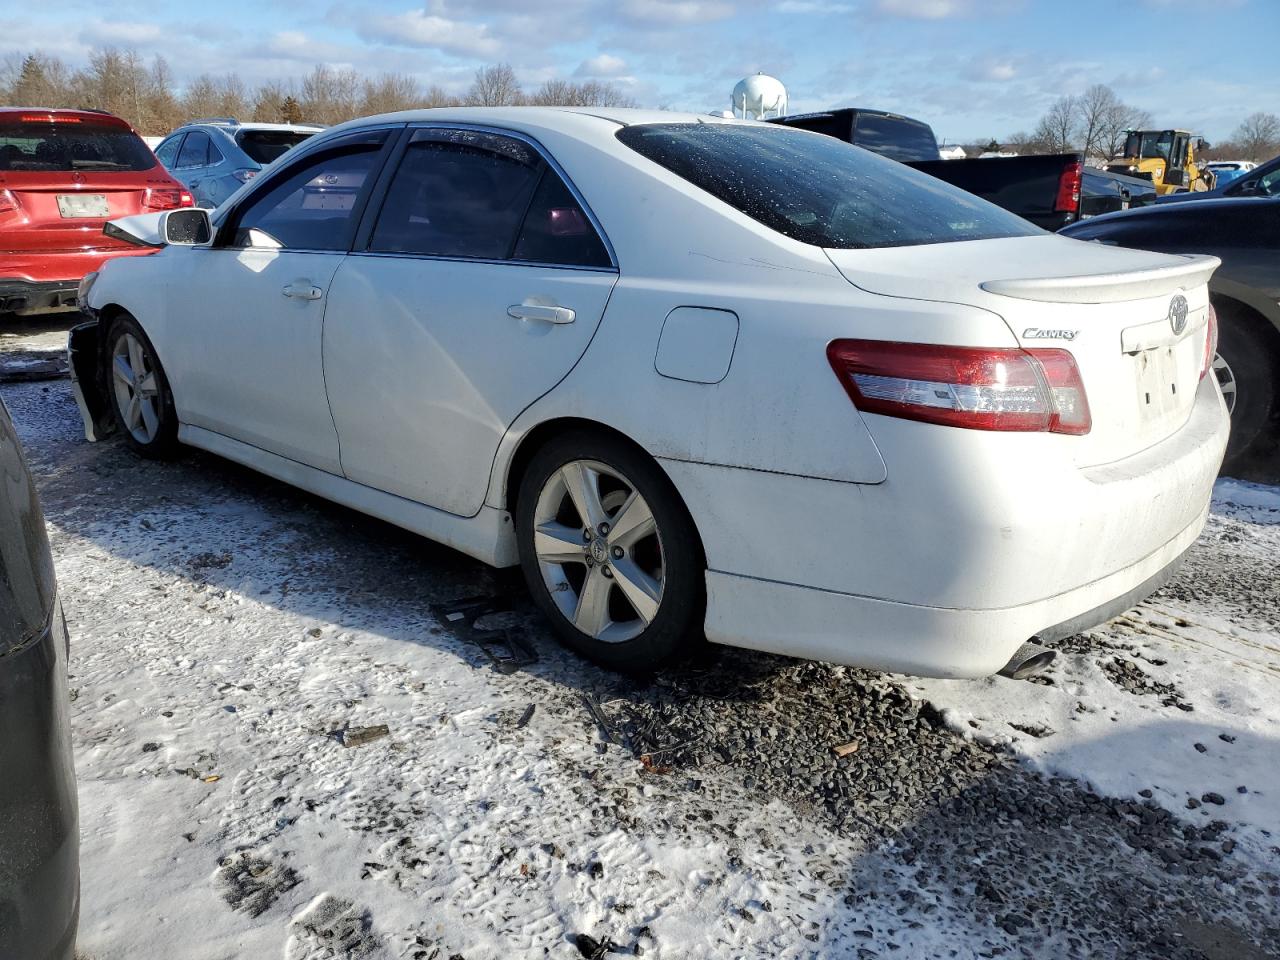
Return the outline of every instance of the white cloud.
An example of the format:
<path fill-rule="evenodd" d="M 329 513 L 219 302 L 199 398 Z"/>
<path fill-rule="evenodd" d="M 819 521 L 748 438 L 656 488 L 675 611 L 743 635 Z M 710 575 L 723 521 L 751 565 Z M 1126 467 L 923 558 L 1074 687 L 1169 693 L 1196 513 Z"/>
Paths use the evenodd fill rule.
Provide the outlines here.
<path fill-rule="evenodd" d="M 575 71 L 575 75 L 585 77 L 608 78 L 621 76 L 627 69 L 626 61 L 619 57 L 607 53 L 603 53 L 583 61 Z"/>
<path fill-rule="evenodd" d="M 876 7 L 879 12 L 887 15 L 915 19 L 943 19 L 967 15 L 972 9 L 969 0 L 877 0 Z"/>
<path fill-rule="evenodd" d="M 726 19 L 739 12 L 739 8 L 731 3 L 720 0 L 624 0 L 620 10 L 627 18 L 656 27 L 678 26 L 705 23 Z"/>
<path fill-rule="evenodd" d="M 377 16 L 361 23 L 357 29 L 364 39 L 406 46 L 433 48 L 452 53 L 481 57 L 495 57 L 501 52 L 501 44 L 491 34 L 487 26 L 430 14 L 421 10 L 412 10 L 401 14 Z"/>
<path fill-rule="evenodd" d="M 125 46 L 130 48 L 159 42 L 169 36 L 164 27 L 157 23 L 115 22 L 97 21 L 79 33 L 81 40 L 86 43 L 99 46 Z"/>
<path fill-rule="evenodd" d="M 847 13 L 853 12 L 854 8 L 851 4 L 835 2 L 825 2 L 825 0 L 782 0 L 774 7 L 778 12 L 786 14 L 809 15 L 816 15 L 820 16 Z"/>

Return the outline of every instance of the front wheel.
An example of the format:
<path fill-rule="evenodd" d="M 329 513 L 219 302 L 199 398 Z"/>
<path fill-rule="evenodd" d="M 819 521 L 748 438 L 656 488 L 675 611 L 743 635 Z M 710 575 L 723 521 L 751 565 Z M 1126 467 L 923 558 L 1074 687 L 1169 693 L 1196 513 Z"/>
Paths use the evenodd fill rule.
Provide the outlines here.
<path fill-rule="evenodd" d="M 104 374 L 111 408 L 117 427 L 130 447 L 143 456 L 156 459 L 170 459 L 180 450 L 177 438 L 178 421 L 169 384 L 151 343 L 135 319 L 127 314 L 120 314 L 110 324 L 107 337 Z"/>
<path fill-rule="evenodd" d="M 651 458 L 617 438 L 577 431 L 554 439 L 535 454 L 522 479 L 517 502 L 517 532 L 522 569 L 533 596 L 566 646 L 605 666 L 629 672 L 651 670 L 688 652 L 700 641 L 705 599 L 704 568 L 700 544 L 690 516 L 669 480 Z"/>

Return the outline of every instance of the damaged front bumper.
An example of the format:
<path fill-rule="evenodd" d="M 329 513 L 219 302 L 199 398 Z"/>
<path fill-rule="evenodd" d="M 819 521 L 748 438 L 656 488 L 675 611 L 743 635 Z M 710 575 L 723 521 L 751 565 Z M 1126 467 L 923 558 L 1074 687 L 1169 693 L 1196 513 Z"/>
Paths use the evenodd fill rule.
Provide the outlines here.
<path fill-rule="evenodd" d="M 84 423 L 86 439 L 92 442 L 102 440 L 114 432 L 114 422 L 112 418 L 102 374 L 101 353 L 101 327 L 96 319 L 72 327 L 68 336 L 68 364 L 73 393 Z"/>

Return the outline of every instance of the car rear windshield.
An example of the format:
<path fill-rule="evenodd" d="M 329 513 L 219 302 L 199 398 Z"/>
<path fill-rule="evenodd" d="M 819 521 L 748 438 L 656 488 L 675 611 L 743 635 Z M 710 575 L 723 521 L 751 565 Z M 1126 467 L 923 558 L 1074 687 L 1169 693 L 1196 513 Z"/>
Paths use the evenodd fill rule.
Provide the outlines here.
<path fill-rule="evenodd" d="M 902 162 L 936 160 L 940 158 L 938 146 L 932 130 L 928 125 L 908 118 L 879 114 L 859 113 L 856 118 L 852 139 L 854 143 L 882 156 Z"/>
<path fill-rule="evenodd" d="M 899 163 L 829 137 L 777 126 L 724 123 L 676 123 L 627 126 L 616 134 L 622 143 L 775 231 L 802 242 L 828 248 L 848 249 L 903 246 L 1040 234 L 1040 230 L 1020 218 L 973 195 Z"/>
<path fill-rule="evenodd" d="M 128 128 L 85 120 L 73 119 L 53 122 L 47 120 L 27 121 L 0 120 L 0 171 L 70 171 L 81 170 L 142 171 L 149 170 L 157 164 L 155 156 L 140 138 Z"/>
<path fill-rule="evenodd" d="M 290 149 L 314 135 L 313 132 L 254 130 L 247 130 L 239 133 L 236 138 L 238 144 L 245 153 L 256 162 L 263 165 L 271 163 Z"/>

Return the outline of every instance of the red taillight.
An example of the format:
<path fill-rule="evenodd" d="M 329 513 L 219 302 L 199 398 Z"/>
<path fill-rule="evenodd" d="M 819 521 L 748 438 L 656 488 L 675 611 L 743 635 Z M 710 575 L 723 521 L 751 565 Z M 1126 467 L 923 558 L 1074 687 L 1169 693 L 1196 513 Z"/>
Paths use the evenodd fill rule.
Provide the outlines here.
<path fill-rule="evenodd" d="M 1055 212 L 1079 213 L 1083 171 L 1083 162 L 1075 161 L 1065 165 L 1060 175 L 1058 189 L 1054 208 Z"/>
<path fill-rule="evenodd" d="M 23 123 L 37 123 L 41 122 L 56 123 L 71 123 L 78 124 L 83 122 L 82 117 L 56 114 L 27 114 L 19 116 L 19 121 Z"/>
<path fill-rule="evenodd" d="M 864 340 L 836 340 L 827 347 L 828 360 L 856 406 L 862 411 L 929 423 L 982 430 L 1040 432 L 1080 435 L 1090 432 L 1091 418 L 1083 384 L 1072 354 L 1060 349 L 979 348 Z"/>
<path fill-rule="evenodd" d="M 159 211 L 194 206 L 192 195 L 183 189 L 153 189 L 147 189 L 142 206 L 147 210 Z"/>
<path fill-rule="evenodd" d="M 1200 379 L 1204 379 L 1212 368 L 1214 358 L 1217 352 L 1218 338 L 1218 322 L 1214 306 L 1210 303 L 1207 317 L 1205 346 Z"/>

